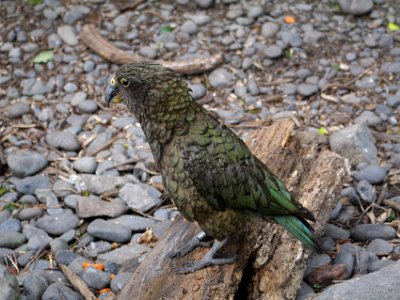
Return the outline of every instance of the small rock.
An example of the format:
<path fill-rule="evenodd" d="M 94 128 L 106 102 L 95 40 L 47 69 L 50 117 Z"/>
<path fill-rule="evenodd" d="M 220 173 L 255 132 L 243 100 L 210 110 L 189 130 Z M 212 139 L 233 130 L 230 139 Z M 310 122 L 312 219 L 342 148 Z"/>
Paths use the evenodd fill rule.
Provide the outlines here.
<path fill-rule="evenodd" d="M 12 218 L 9 219 L 5 221 L 0 224 L 0 230 L 11 231 L 20 232 L 22 228 L 21 222 L 19 220 Z"/>
<path fill-rule="evenodd" d="M 126 178 L 116 176 L 112 177 L 97 175 L 83 174 L 79 176 L 82 183 L 83 183 L 87 191 L 93 194 L 99 195 L 103 193 L 109 192 L 114 190 L 119 189 L 127 182 Z"/>
<path fill-rule="evenodd" d="M 160 203 L 160 199 L 152 197 L 149 193 L 149 189 L 147 189 L 140 185 L 131 183 L 127 183 L 119 192 L 119 197 L 130 207 L 134 209 L 139 211 L 144 212 L 154 207 Z"/>
<path fill-rule="evenodd" d="M 214 0 L 194 0 L 194 1 L 197 5 L 198 6 L 203 9 L 207 9 L 213 6 L 214 2 Z"/>
<path fill-rule="evenodd" d="M 41 300 L 43 295 L 45 291 L 48 287 L 48 283 L 46 279 L 41 276 L 39 276 L 36 274 L 32 273 L 27 276 L 23 281 L 22 285 L 24 289 L 24 291 L 23 295 L 28 299 L 37 300 Z"/>
<path fill-rule="evenodd" d="M 139 244 L 135 244 L 133 245 L 129 245 L 123 246 L 112 251 L 104 254 L 99 255 L 96 262 L 111 263 L 115 263 L 119 269 L 125 266 L 129 265 L 133 266 L 138 264 L 138 261 L 141 256 L 149 250 L 149 248 Z"/>
<path fill-rule="evenodd" d="M 18 103 L 14 103 L 10 108 L 8 112 L 8 116 L 11 118 L 18 118 L 26 114 L 30 113 L 31 110 L 29 105 L 27 103 L 21 102 L 16 102 Z"/>
<path fill-rule="evenodd" d="M 393 250 L 393 245 L 392 245 L 386 241 L 381 239 L 375 239 L 371 241 L 367 247 L 367 251 L 379 255 L 386 255 L 392 252 Z"/>
<path fill-rule="evenodd" d="M 60 235 L 66 232 L 71 229 L 76 229 L 78 225 L 79 221 L 77 216 L 69 212 L 59 214 L 55 215 L 46 215 L 40 218 L 36 221 L 36 225 L 48 233 L 54 235 Z"/>
<path fill-rule="evenodd" d="M 25 177 L 25 178 L 15 181 L 14 186 L 15 184 L 15 188 L 19 193 L 24 194 L 34 194 L 36 190 L 43 189 L 48 189 L 50 186 L 50 182 L 48 177 L 46 176 L 37 175 L 35 176 Z"/>
<path fill-rule="evenodd" d="M 110 286 L 112 290 L 115 294 L 118 294 L 122 289 L 129 279 L 131 277 L 132 273 L 128 272 L 122 272 L 118 274 L 111 280 Z"/>
<path fill-rule="evenodd" d="M 92 242 L 86 247 L 87 253 L 90 257 L 95 258 L 99 255 L 105 253 L 106 253 L 112 250 L 112 246 L 111 243 L 105 241 L 101 241 L 99 242 Z"/>
<path fill-rule="evenodd" d="M 356 165 L 361 162 L 365 162 L 369 163 L 376 164 L 378 160 L 377 155 L 377 150 L 375 146 L 375 141 L 367 126 L 364 124 L 357 124 L 345 128 L 331 134 L 329 138 L 330 147 L 334 151 L 349 159 L 352 165 Z"/>
<path fill-rule="evenodd" d="M 342 264 L 346 266 L 346 270 L 347 270 L 346 275 L 347 276 L 341 279 L 349 278 L 353 272 L 354 266 L 354 257 L 352 253 L 346 251 L 342 251 L 342 249 L 341 249 L 335 259 L 334 262 L 335 265 L 340 265 Z"/>
<path fill-rule="evenodd" d="M 57 250 L 59 251 L 55 251 L 55 260 L 57 263 L 58 264 L 63 264 L 67 266 L 79 256 L 77 254 L 68 250 Z"/>
<path fill-rule="evenodd" d="M 361 242 L 365 242 L 370 240 L 379 239 L 390 240 L 396 238 L 396 230 L 388 225 L 382 224 L 362 224 L 354 227 L 351 232 L 351 237 L 356 241 Z"/>
<path fill-rule="evenodd" d="M 190 93 L 194 100 L 196 100 L 200 99 L 206 95 L 206 89 L 204 85 L 202 84 L 190 84 L 189 87 L 191 91 Z"/>
<path fill-rule="evenodd" d="M 300 84 L 297 86 L 297 90 L 298 94 L 299 94 L 306 97 L 310 96 L 314 94 L 318 91 L 318 86 L 313 84 L 309 84 L 303 83 L 305 84 Z"/>
<path fill-rule="evenodd" d="M 373 1 L 371 0 L 350 0 L 352 1 L 346 0 L 339 0 L 337 1 L 343 13 L 345 13 L 353 15 L 363 15 L 370 12 L 373 8 Z"/>
<path fill-rule="evenodd" d="M 20 246 L 26 242 L 26 237 L 22 234 L 18 232 L 3 229 L 3 230 L 0 231 L 0 248 L 5 248 L 14 249 Z"/>
<path fill-rule="evenodd" d="M 57 148 L 68 151 L 76 151 L 80 149 L 81 147 L 75 135 L 72 133 L 68 131 L 59 131 L 55 132 L 51 132 L 47 134 L 46 139 L 47 143 L 51 146 Z"/>
<path fill-rule="evenodd" d="M 97 219 L 91 222 L 87 228 L 87 232 L 93 236 L 102 239 L 113 242 L 122 243 L 129 241 L 132 235 L 132 233 L 130 229 L 115 223 L 105 221 L 101 219 Z"/>
<path fill-rule="evenodd" d="M 234 75 L 224 68 L 219 68 L 214 70 L 210 73 L 209 78 L 210 83 L 213 88 L 222 88 L 229 85 L 233 84 L 234 80 Z"/>
<path fill-rule="evenodd" d="M 88 267 L 82 272 L 81 277 L 86 284 L 91 288 L 95 289 L 96 290 L 102 289 L 108 286 L 110 282 L 110 274 L 97 269 L 98 268 Z"/>
<path fill-rule="evenodd" d="M 378 184 L 384 181 L 385 178 L 387 173 L 386 169 L 378 165 L 369 165 L 354 174 L 354 178 L 360 181 L 364 180 L 370 183 L 371 184 Z"/>
<path fill-rule="evenodd" d="M 12 300 L 16 300 L 21 299 L 20 292 L 20 290 L 18 282 L 15 276 L 12 276 L 7 270 L 6 266 L 4 266 L 0 264 L 0 280 L 1 292 L 1 296 L 3 299 Z"/>
<path fill-rule="evenodd" d="M 35 218 L 41 217 L 44 214 L 43 209 L 42 209 L 38 207 L 34 207 L 28 208 L 30 207 L 26 207 L 22 209 L 21 209 L 18 214 L 18 219 L 22 221 L 23 220 L 29 220 Z"/>
<path fill-rule="evenodd" d="M 369 182 L 365 180 L 362 180 L 357 184 L 356 189 L 362 200 L 368 203 L 372 203 L 375 202 L 376 198 L 376 193 L 375 189 Z"/>
<path fill-rule="evenodd" d="M 191 20 L 186 20 L 181 26 L 181 31 L 188 34 L 188 35 L 192 35 L 197 33 L 198 31 L 198 27 L 196 23 Z"/>
<path fill-rule="evenodd" d="M 86 218 L 102 216 L 115 217 L 120 216 L 128 210 L 127 205 L 121 199 L 117 198 L 110 202 L 108 201 L 104 201 L 99 198 L 94 196 L 88 197 L 81 197 L 77 198 L 77 207 L 76 205 L 77 215 L 81 218 Z"/>
<path fill-rule="evenodd" d="M 68 182 L 64 180 L 60 179 L 55 182 L 52 189 L 54 193 L 57 197 L 64 198 L 71 194 L 75 192 L 74 187 Z"/>
<path fill-rule="evenodd" d="M 93 100 L 87 100 L 80 102 L 78 105 L 78 107 L 81 113 L 86 113 L 91 114 L 97 112 L 99 108 L 98 107 L 97 103 Z"/>
<path fill-rule="evenodd" d="M 264 53 L 267 58 L 277 58 L 281 56 L 283 52 L 282 53 L 282 48 L 276 45 L 272 45 L 266 48 L 265 47 Z"/>
<path fill-rule="evenodd" d="M 303 281 L 300 286 L 300 287 L 297 292 L 296 299 L 297 300 L 305 300 L 309 299 L 314 295 L 315 295 L 314 291 L 308 284 Z"/>
<path fill-rule="evenodd" d="M 360 116 L 359 116 L 353 121 L 357 124 L 360 124 L 364 123 L 368 125 L 369 126 L 376 126 L 382 123 L 382 122 L 381 118 L 377 116 L 374 112 L 370 111 L 363 111 Z"/>
<path fill-rule="evenodd" d="M 73 168 L 77 171 L 81 173 L 88 173 L 92 174 L 96 171 L 97 163 L 95 158 L 91 157 L 83 157 L 73 162 Z"/>
<path fill-rule="evenodd" d="M 7 163 L 14 175 L 20 177 L 24 177 L 38 173 L 46 167 L 48 162 L 44 156 L 39 153 L 34 151 L 29 150 L 27 151 L 19 151 L 15 153 L 8 155 L 7 159 Z"/>
<path fill-rule="evenodd" d="M 109 222 L 113 222 L 113 223 L 121 225 L 128 228 L 133 232 L 143 232 L 148 228 L 150 228 L 154 226 L 157 222 L 154 220 L 143 217 L 132 215 L 122 215 L 122 216 L 109 220 Z"/>
<path fill-rule="evenodd" d="M 28 239 L 27 247 L 31 250 L 37 250 L 45 245 L 49 244 L 51 242 L 52 238 L 50 238 L 46 232 L 32 225 L 28 224 L 23 227 L 23 233 Z"/>
<path fill-rule="evenodd" d="M 75 300 L 83 300 L 82 296 L 81 295 L 65 285 L 61 283 L 52 283 L 46 290 L 42 297 L 42 300 L 52 300 L 56 299 Z"/>
<path fill-rule="evenodd" d="M 304 273 L 304 277 L 307 277 L 313 270 L 314 269 L 324 265 L 330 264 L 331 262 L 331 258 L 326 254 L 321 254 L 317 255 L 313 255 L 307 262 L 307 267 Z"/>
<path fill-rule="evenodd" d="M 375 272 L 390 265 L 394 263 L 394 261 L 386 259 L 380 259 L 382 260 L 378 260 L 371 263 L 369 267 L 369 271 L 370 273 Z"/>
<path fill-rule="evenodd" d="M 345 240 L 349 238 L 350 236 L 350 232 L 335 225 L 327 223 L 325 227 L 325 231 L 324 235 L 328 237 L 330 237 L 334 239 L 340 239 Z"/>
<path fill-rule="evenodd" d="M 57 33 L 62 40 L 67 44 L 71 46 L 76 46 L 78 43 L 78 39 L 76 34 L 72 26 L 68 25 L 64 25 L 57 28 Z"/>

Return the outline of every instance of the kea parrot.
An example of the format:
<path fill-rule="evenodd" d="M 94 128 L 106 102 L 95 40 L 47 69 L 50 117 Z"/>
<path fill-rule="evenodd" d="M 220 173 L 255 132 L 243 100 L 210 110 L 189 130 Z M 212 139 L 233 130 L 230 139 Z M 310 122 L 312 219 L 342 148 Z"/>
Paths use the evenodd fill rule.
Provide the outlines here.
<path fill-rule="evenodd" d="M 182 250 L 176 252 L 173 256 L 185 255 L 201 244 L 207 236 L 215 239 L 210 251 L 199 261 L 184 269 L 183 272 L 192 272 L 209 265 L 232 263 L 235 258 L 214 258 L 215 254 L 226 242 L 229 237 L 238 233 L 247 223 L 262 219 L 268 222 L 280 224 L 307 247 L 319 253 L 320 248 L 312 229 L 306 219 L 316 222 L 312 213 L 295 200 L 282 181 L 274 175 L 270 169 L 252 154 L 244 142 L 232 131 L 193 99 L 187 84 L 177 73 L 156 63 L 146 62 L 132 62 L 122 66 L 108 83 L 104 96 L 106 102 L 124 102 L 140 123 L 162 176 L 164 188 L 186 220 L 197 222 L 202 232 L 194 237 Z"/>

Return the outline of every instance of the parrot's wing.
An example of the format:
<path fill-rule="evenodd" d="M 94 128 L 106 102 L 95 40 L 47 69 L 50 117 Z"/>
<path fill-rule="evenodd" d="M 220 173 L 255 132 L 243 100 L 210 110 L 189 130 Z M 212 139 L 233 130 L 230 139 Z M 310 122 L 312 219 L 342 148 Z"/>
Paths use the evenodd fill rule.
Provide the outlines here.
<path fill-rule="evenodd" d="M 208 203 L 218 210 L 231 209 L 255 211 L 267 215 L 284 215 L 296 213 L 299 209 L 289 192 L 281 181 L 251 153 L 247 146 L 229 129 L 211 117 L 204 120 L 199 120 L 191 126 L 189 131 L 190 141 L 187 145 L 185 164 L 190 177 L 197 190 Z"/>

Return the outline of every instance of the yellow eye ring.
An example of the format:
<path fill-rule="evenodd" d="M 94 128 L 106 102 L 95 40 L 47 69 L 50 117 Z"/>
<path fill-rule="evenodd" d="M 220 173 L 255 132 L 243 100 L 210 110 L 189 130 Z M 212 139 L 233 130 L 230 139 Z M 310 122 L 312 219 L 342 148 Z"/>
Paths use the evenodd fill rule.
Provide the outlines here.
<path fill-rule="evenodd" d="M 129 82 L 126 78 L 122 78 L 121 77 L 120 82 L 124 87 L 128 87 L 129 86 Z"/>
<path fill-rule="evenodd" d="M 115 85 L 115 83 L 116 83 L 114 78 L 111 78 L 110 83 L 111 85 Z"/>

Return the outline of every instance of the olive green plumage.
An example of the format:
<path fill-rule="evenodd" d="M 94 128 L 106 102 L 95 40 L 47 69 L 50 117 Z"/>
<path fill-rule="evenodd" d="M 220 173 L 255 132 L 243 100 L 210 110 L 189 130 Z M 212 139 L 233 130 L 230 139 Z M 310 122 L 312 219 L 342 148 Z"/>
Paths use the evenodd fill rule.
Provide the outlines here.
<path fill-rule="evenodd" d="M 163 176 L 164 186 L 180 211 L 187 219 L 196 221 L 207 234 L 221 240 L 234 234 L 244 227 L 247 222 L 261 218 L 280 224 L 311 249 L 318 251 L 319 247 L 309 225 L 304 219 L 315 220 L 311 213 L 295 201 L 283 183 L 258 159 L 250 151 L 241 139 L 191 98 L 186 83 L 176 73 L 157 64 L 138 62 L 133 62 L 121 67 L 107 88 L 105 97 L 107 102 L 119 96 L 137 117 L 143 129 L 157 163 Z"/>

